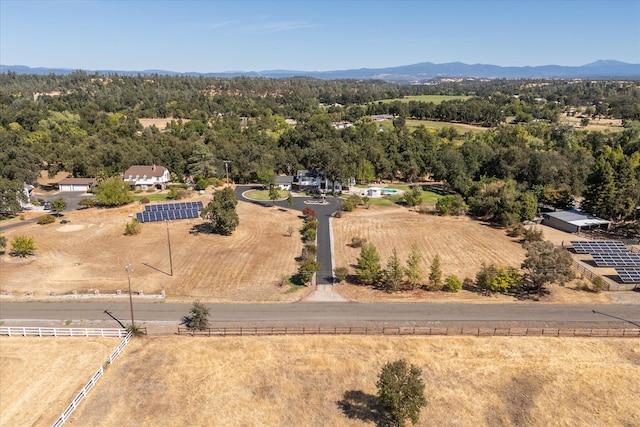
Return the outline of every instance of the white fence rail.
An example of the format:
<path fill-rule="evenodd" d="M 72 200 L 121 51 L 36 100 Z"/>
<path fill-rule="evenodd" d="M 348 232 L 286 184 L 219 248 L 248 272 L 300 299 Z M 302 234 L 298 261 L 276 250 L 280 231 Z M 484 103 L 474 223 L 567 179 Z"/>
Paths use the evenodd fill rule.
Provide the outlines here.
<path fill-rule="evenodd" d="M 112 328 L 58 328 L 36 327 L 0 327 L 0 335 L 11 336 L 35 336 L 42 337 L 46 336 L 67 337 L 115 337 L 122 338 L 126 336 L 128 332 L 124 329 Z"/>
<path fill-rule="evenodd" d="M 87 394 L 94 386 L 98 380 L 104 373 L 104 367 L 101 365 L 97 372 L 93 375 L 89 381 L 74 398 L 69 405 L 52 426 L 57 427 L 62 426 L 68 419 L 75 410 L 81 401 L 85 398 Z M 110 355 L 108 361 L 104 364 L 107 366 L 113 363 L 113 362 L 126 346 L 131 339 L 132 333 L 130 332 L 126 334 L 123 340 L 113 353 Z"/>

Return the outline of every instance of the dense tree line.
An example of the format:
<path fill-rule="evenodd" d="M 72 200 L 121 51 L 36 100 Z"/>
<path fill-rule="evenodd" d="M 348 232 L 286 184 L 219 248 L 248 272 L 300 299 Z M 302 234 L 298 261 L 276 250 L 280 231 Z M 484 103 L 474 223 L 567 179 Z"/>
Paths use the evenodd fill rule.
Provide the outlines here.
<path fill-rule="evenodd" d="M 39 171 L 45 168 L 51 175 L 63 170 L 77 177 L 118 175 L 134 164 L 159 164 L 167 167 L 177 179 L 199 180 L 225 176 L 224 160 L 229 160 L 229 176 L 236 182 L 257 181 L 260 171 L 271 170 L 277 173 L 292 173 L 297 169 L 324 169 L 333 180 L 357 179 L 362 182 L 392 178 L 414 183 L 426 177 L 444 181 L 448 187 L 463 196 L 471 213 L 507 224 L 532 217 L 538 202 L 560 207 L 570 206 L 574 197 L 586 197 L 584 206 L 605 218 L 634 218 L 640 195 L 640 93 L 635 82 L 584 82 L 513 80 L 443 82 L 420 85 L 398 85 L 377 81 L 294 79 L 175 77 L 158 75 L 129 77 L 78 72 L 65 76 L 0 74 L 0 178 L 13 183 L 33 183 Z M 561 124 L 556 119 L 568 106 L 586 105 L 592 117 L 615 117 L 624 119 L 624 129 L 619 132 L 585 131 Z M 438 130 L 406 127 L 408 117 L 485 125 L 487 131 L 462 133 L 451 126 Z M 383 103 L 378 100 L 421 94 L 464 95 L 471 98 L 436 104 L 416 101 Z M 167 130 L 141 126 L 140 118 L 168 117 L 173 120 Z M 382 129 L 369 115 L 385 113 L 394 114 L 393 126 Z M 338 131 L 331 122 L 350 119 L 355 125 Z M 505 124 L 505 117 L 515 117 L 519 125 Z M 295 127 L 285 123 L 286 118 L 298 121 Z"/>

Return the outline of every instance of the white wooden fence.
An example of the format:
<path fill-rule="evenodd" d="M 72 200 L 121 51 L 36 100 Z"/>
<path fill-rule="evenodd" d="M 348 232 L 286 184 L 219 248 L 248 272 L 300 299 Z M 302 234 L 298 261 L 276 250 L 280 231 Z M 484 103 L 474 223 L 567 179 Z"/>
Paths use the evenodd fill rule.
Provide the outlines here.
<path fill-rule="evenodd" d="M 104 366 L 107 366 L 113 363 L 113 362 L 124 349 L 132 337 L 132 333 L 130 332 L 126 334 L 123 340 L 113 353 L 110 355 L 108 360 L 103 367 L 101 365 L 97 372 L 93 375 L 89 381 L 74 398 L 66 409 L 54 423 L 52 427 L 58 427 L 64 424 L 75 410 L 81 401 L 85 398 L 87 394 L 94 386 L 98 380 L 104 373 Z M 89 336 L 100 336 L 98 335 L 86 335 Z"/>
<path fill-rule="evenodd" d="M 122 338 L 126 336 L 128 332 L 124 329 L 112 328 L 58 328 L 36 327 L 0 327 L 0 335 L 13 336 L 35 336 L 42 337 L 46 336 L 67 337 L 115 337 Z"/>

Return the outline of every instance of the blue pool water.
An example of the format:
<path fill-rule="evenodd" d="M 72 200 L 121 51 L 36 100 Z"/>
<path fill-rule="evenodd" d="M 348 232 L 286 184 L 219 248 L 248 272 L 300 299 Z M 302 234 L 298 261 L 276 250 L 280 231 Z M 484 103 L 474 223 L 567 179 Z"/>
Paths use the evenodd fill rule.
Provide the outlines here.
<path fill-rule="evenodd" d="M 398 192 L 398 190 L 394 189 L 386 189 L 382 190 L 382 193 L 385 194 L 393 194 Z"/>

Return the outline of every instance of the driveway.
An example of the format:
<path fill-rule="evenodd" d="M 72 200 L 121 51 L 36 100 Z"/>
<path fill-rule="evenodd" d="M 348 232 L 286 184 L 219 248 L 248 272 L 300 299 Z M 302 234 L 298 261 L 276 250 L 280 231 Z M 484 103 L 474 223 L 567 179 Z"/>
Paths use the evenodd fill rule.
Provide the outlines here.
<path fill-rule="evenodd" d="M 321 270 L 316 273 L 316 284 L 321 285 L 325 284 L 332 285 L 334 282 L 333 271 L 332 248 L 332 237 L 329 222 L 330 219 L 337 209 L 339 198 L 327 195 L 325 204 L 316 203 L 320 201 L 318 198 L 306 197 L 293 197 L 293 202 L 292 209 L 297 210 L 301 212 L 304 208 L 308 207 L 316 211 L 318 220 L 317 239 L 317 260 L 321 266 Z M 262 186 L 248 185 L 246 186 L 236 186 L 236 193 L 238 200 L 265 206 L 265 208 L 272 208 L 273 204 L 271 201 L 257 201 L 245 198 L 242 193 L 254 189 L 262 189 Z M 286 200 L 274 202 L 276 207 L 283 208 L 288 208 Z"/>

